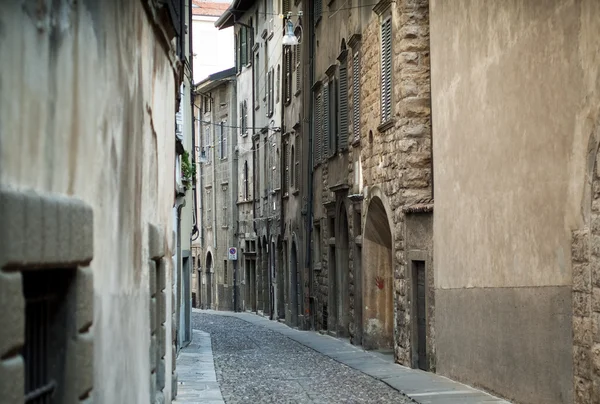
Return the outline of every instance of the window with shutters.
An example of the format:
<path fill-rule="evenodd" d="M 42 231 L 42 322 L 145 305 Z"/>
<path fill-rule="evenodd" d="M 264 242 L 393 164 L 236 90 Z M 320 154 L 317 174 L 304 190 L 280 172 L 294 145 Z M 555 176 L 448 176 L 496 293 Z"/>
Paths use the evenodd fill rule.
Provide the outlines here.
<path fill-rule="evenodd" d="M 392 116 L 392 41 L 392 21 L 390 16 L 381 23 L 381 122 L 384 123 L 388 122 Z"/>
<path fill-rule="evenodd" d="M 245 161 L 244 164 L 243 181 L 244 199 L 246 202 L 249 198 L 249 170 L 248 161 Z"/>
<path fill-rule="evenodd" d="M 295 168 L 294 164 L 295 158 L 295 150 L 294 145 L 291 145 L 291 150 L 289 162 L 290 167 L 289 172 L 290 179 L 291 183 L 291 186 L 295 188 L 296 186 L 295 181 L 294 183 L 295 175 Z"/>
<path fill-rule="evenodd" d="M 328 139 L 328 156 L 331 157 L 335 155 L 337 150 L 338 117 L 337 100 L 338 100 L 337 93 L 337 81 L 333 76 L 328 83 L 329 103 L 327 107 L 328 109 L 328 123 L 326 127 Z"/>
<path fill-rule="evenodd" d="M 248 28 L 243 26 L 240 30 L 240 61 L 242 66 L 247 65 L 248 63 Z"/>
<path fill-rule="evenodd" d="M 322 15 L 322 0 L 314 0 L 313 7 L 314 5 L 314 17 L 315 25 L 317 25 L 321 19 Z"/>
<path fill-rule="evenodd" d="M 275 96 L 275 103 L 278 104 L 280 99 L 280 80 L 281 74 L 280 69 L 280 65 L 277 65 L 276 81 Z"/>
<path fill-rule="evenodd" d="M 248 125 L 248 119 L 247 102 L 245 99 L 240 105 L 240 120 L 241 136 L 243 137 L 247 136 L 248 132 L 247 123 Z"/>
<path fill-rule="evenodd" d="M 273 88 L 274 80 L 273 82 L 274 75 L 273 70 L 272 68 L 268 70 L 267 75 L 266 81 L 267 81 L 267 116 L 270 117 L 273 115 L 273 109 L 274 104 L 273 93 Z"/>
<path fill-rule="evenodd" d="M 204 156 L 206 160 L 206 164 L 210 164 L 211 162 L 211 127 L 210 122 L 209 124 L 205 124 L 204 129 L 204 143 L 203 150 Z"/>
<path fill-rule="evenodd" d="M 321 92 L 317 92 L 319 93 L 315 93 L 314 112 L 314 139 L 313 143 L 314 147 L 313 154 L 314 164 L 317 165 L 321 162 L 322 140 L 321 134 L 322 130 L 322 96 Z"/>
<path fill-rule="evenodd" d="M 284 102 L 288 106 L 291 100 L 292 90 L 292 51 L 291 46 L 286 46 L 284 50 L 284 59 L 285 67 L 284 65 L 285 77 Z"/>
<path fill-rule="evenodd" d="M 287 14 L 290 10 L 290 0 L 282 0 L 282 14 Z"/>
<path fill-rule="evenodd" d="M 353 137 L 355 141 L 360 140 L 360 61 L 359 54 L 360 53 L 356 52 L 353 57 L 352 66 L 353 71 L 352 72 L 352 127 Z"/>
<path fill-rule="evenodd" d="M 240 46 L 240 42 L 238 34 L 235 34 L 234 37 L 235 44 L 234 63 L 236 68 L 236 72 L 239 73 L 241 70 Z"/>
<path fill-rule="evenodd" d="M 251 27 L 248 30 L 247 35 L 248 39 L 247 52 L 247 61 L 248 65 L 251 64 L 252 60 L 252 54 L 254 43 L 254 34 L 253 21 L 250 17 L 248 25 Z"/>
<path fill-rule="evenodd" d="M 227 134 L 226 121 L 221 121 L 218 127 L 219 133 L 219 153 L 220 159 L 225 159 L 227 156 Z"/>
<path fill-rule="evenodd" d="M 255 87 L 255 109 L 258 109 L 260 106 L 260 80 L 259 67 L 260 55 L 259 57 L 260 52 L 259 49 L 257 49 L 255 57 L 254 73 Z"/>
<path fill-rule="evenodd" d="M 229 187 L 225 186 L 222 189 L 222 217 L 221 226 L 223 227 L 227 227 L 229 223 L 228 220 L 229 220 L 228 209 L 229 202 L 228 197 L 228 188 Z"/>
<path fill-rule="evenodd" d="M 330 132 L 329 134 L 330 126 L 330 85 L 331 81 L 324 84 L 323 91 L 323 100 L 321 105 L 322 113 L 322 123 L 321 136 L 323 140 L 322 149 L 321 161 L 323 161 L 329 156 L 330 152 Z"/>
<path fill-rule="evenodd" d="M 293 180 L 295 189 L 298 190 L 300 189 L 300 184 L 299 180 L 300 172 L 300 153 L 301 149 L 300 142 L 301 140 L 300 135 L 297 131 L 295 139 L 295 153 L 293 158 L 290 163 L 294 165 L 294 173 L 293 171 L 294 176 Z"/>
<path fill-rule="evenodd" d="M 283 160 L 282 165 L 284 169 L 283 182 L 283 191 L 284 195 L 288 193 L 289 186 L 290 182 L 290 150 L 287 140 L 283 144 L 283 157 L 282 155 Z"/>
<path fill-rule="evenodd" d="M 348 80 L 346 59 L 342 59 L 339 67 L 338 82 L 338 146 L 341 151 L 348 147 L 348 133 L 349 129 L 348 120 Z"/>
<path fill-rule="evenodd" d="M 301 73 L 302 75 L 301 68 L 301 46 L 294 46 L 294 63 L 295 85 L 295 95 L 298 96 L 301 91 Z M 296 37 L 298 38 L 298 42 L 301 43 L 301 32 L 298 28 L 296 32 Z"/>

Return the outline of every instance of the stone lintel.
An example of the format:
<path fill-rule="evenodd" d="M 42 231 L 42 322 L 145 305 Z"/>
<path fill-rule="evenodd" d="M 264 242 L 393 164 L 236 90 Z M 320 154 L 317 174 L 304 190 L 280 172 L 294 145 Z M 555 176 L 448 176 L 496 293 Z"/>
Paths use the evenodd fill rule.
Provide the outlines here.
<path fill-rule="evenodd" d="M 361 194 L 354 194 L 348 195 L 348 198 L 351 202 L 356 203 L 362 202 L 364 198 L 364 196 L 361 192 Z"/>
<path fill-rule="evenodd" d="M 334 63 L 335 64 L 331 64 L 326 70 L 325 73 L 327 76 L 331 78 L 334 74 L 336 70 L 338 65 Z"/>
<path fill-rule="evenodd" d="M 340 63 L 344 63 L 347 59 L 348 51 L 349 50 L 345 49 L 341 51 L 337 58 L 337 59 Z"/>
<path fill-rule="evenodd" d="M 393 1 L 394 0 L 380 0 L 373 8 L 373 12 L 375 12 L 379 17 L 383 14 L 390 8 Z"/>
<path fill-rule="evenodd" d="M 72 267 L 89 264 L 93 257 L 93 210 L 91 206 L 78 199 L 57 194 L 41 193 L 30 190 L 21 190 L 0 186 L 0 256 L 0 268 L 28 269 L 43 268 Z"/>
<path fill-rule="evenodd" d="M 349 38 L 348 43 L 348 44 L 353 50 L 359 46 L 362 40 L 362 35 L 359 33 L 355 33 Z"/>
<path fill-rule="evenodd" d="M 329 187 L 331 188 L 329 189 L 335 193 L 346 191 L 351 187 L 346 183 L 340 183 Z"/>

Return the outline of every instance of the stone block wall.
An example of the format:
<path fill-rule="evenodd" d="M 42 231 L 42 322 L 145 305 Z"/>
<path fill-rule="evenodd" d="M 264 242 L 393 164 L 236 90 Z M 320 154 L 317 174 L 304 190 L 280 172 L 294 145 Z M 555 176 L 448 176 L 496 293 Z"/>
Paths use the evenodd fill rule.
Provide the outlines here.
<path fill-rule="evenodd" d="M 430 81 L 429 46 L 429 12 L 427 0 L 402 0 L 390 5 L 392 20 L 392 120 L 381 126 L 380 109 L 381 98 L 380 29 L 380 19 L 375 13 L 362 33 L 361 56 L 361 134 L 359 147 L 363 173 L 363 186 L 368 187 L 379 187 L 385 196 L 393 216 L 388 218 L 394 241 L 393 250 L 394 281 L 396 301 L 395 306 L 395 355 L 398 362 L 410 366 L 410 340 L 407 332 L 401 332 L 410 322 L 407 300 L 406 264 L 404 246 L 404 215 L 401 207 L 432 199 Z M 368 199 L 362 209 L 364 224 L 368 214 Z"/>
<path fill-rule="evenodd" d="M 48 376 L 44 383 L 54 381 L 53 392 L 58 403 L 83 403 L 91 397 L 93 385 L 93 335 L 91 328 L 93 321 L 93 274 L 88 266 L 93 256 L 93 215 L 92 208 L 80 200 L 47 193 L 41 194 L 33 191 L 1 187 L 0 192 L 0 284 L 0 320 L 3 325 L 0 335 L 0 403 L 10 403 L 23 402 L 27 376 L 26 368 L 31 367 L 37 370 L 45 362 Z M 42 362 L 28 363 L 22 353 L 28 343 L 26 329 L 28 303 L 25 294 L 25 276 L 30 277 L 36 284 L 63 282 L 59 287 L 60 293 L 54 301 L 61 309 L 54 318 L 48 318 L 48 352 L 40 352 L 39 356 L 46 355 Z M 45 326 L 32 319 L 34 326 Z M 54 356 L 54 352 L 62 352 L 60 357 Z"/>
<path fill-rule="evenodd" d="M 592 190 L 592 199 L 590 217 L 588 225 L 582 229 L 573 232 L 572 239 L 572 262 L 573 284 L 572 300 L 573 318 L 573 344 L 574 400 L 575 404 L 591 403 L 600 404 L 600 178 L 597 168 L 593 171 Z"/>

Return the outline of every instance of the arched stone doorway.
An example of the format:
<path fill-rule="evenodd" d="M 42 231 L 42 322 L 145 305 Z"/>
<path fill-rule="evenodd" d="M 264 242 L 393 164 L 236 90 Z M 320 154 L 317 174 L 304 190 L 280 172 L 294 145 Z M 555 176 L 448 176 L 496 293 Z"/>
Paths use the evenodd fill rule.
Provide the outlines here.
<path fill-rule="evenodd" d="M 394 312 L 392 248 L 393 244 L 391 231 L 388 216 L 382 201 L 379 197 L 375 196 L 371 200 L 368 207 L 363 242 L 363 256 L 364 260 L 362 266 L 364 275 L 362 280 L 363 290 L 363 345 L 365 349 L 393 349 L 394 325 L 393 326 Z"/>
<path fill-rule="evenodd" d="M 344 337 L 349 337 L 350 306 L 349 285 L 349 246 L 348 223 L 347 215 L 345 205 L 341 204 L 337 215 L 336 260 L 336 282 L 337 286 L 336 291 L 337 299 L 337 335 Z"/>
<path fill-rule="evenodd" d="M 292 242 L 290 257 L 290 297 L 292 320 L 293 325 L 299 326 L 298 318 L 301 313 L 300 305 L 301 299 L 301 289 L 300 275 L 298 270 L 297 253 L 297 249 L 295 241 Z"/>
<path fill-rule="evenodd" d="M 213 265 L 211 252 L 207 253 L 206 264 L 206 305 L 207 309 L 212 309 L 212 270 Z"/>

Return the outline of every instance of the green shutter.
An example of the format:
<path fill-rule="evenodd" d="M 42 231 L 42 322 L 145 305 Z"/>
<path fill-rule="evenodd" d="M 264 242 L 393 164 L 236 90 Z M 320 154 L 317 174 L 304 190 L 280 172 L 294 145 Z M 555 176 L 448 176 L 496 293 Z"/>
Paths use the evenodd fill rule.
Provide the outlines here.
<path fill-rule="evenodd" d="M 330 133 L 331 129 L 330 124 L 330 111 L 329 88 L 329 82 L 323 87 L 323 101 L 322 106 L 323 114 L 322 112 L 323 120 L 322 125 L 323 145 L 323 160 L 329 156 L 330 150 Z"/>
<path fill-rule="evenodd" d="M 338 114 L 339 121 L 338 125 L 339 137 L 339 148 L 343 149 L 347 148 L 348 144 L 348 102 L 347 71 L 347 67 L 345 61 L 340 65 L 339 72 L 339 89 L 338 94 L 339 98 L 338 105 Z"/>
<path fill-rule="evenodd" d="M 381 121 L 384 122 L 388 121 L 391 117 L 392 105 L 391 106 L 392 99 L 391 76 L 392 71 L 391 67 L 392 63 L 391 24 L 391 18 L 389 18 L 381 25 L 381 39 L 382 43 L 381 54 Z"/>
<path fill-rule="evenodd" d="M 352 87 L 353 94 L 352 95 L 353 102 L 352 109 L 352 127 L 354 140 L 360 139 L 360 63 L 359 54 L 360 53 L 356 52 L 353 58 L 353 67 L 352 78 L 353 82 Z"/>

